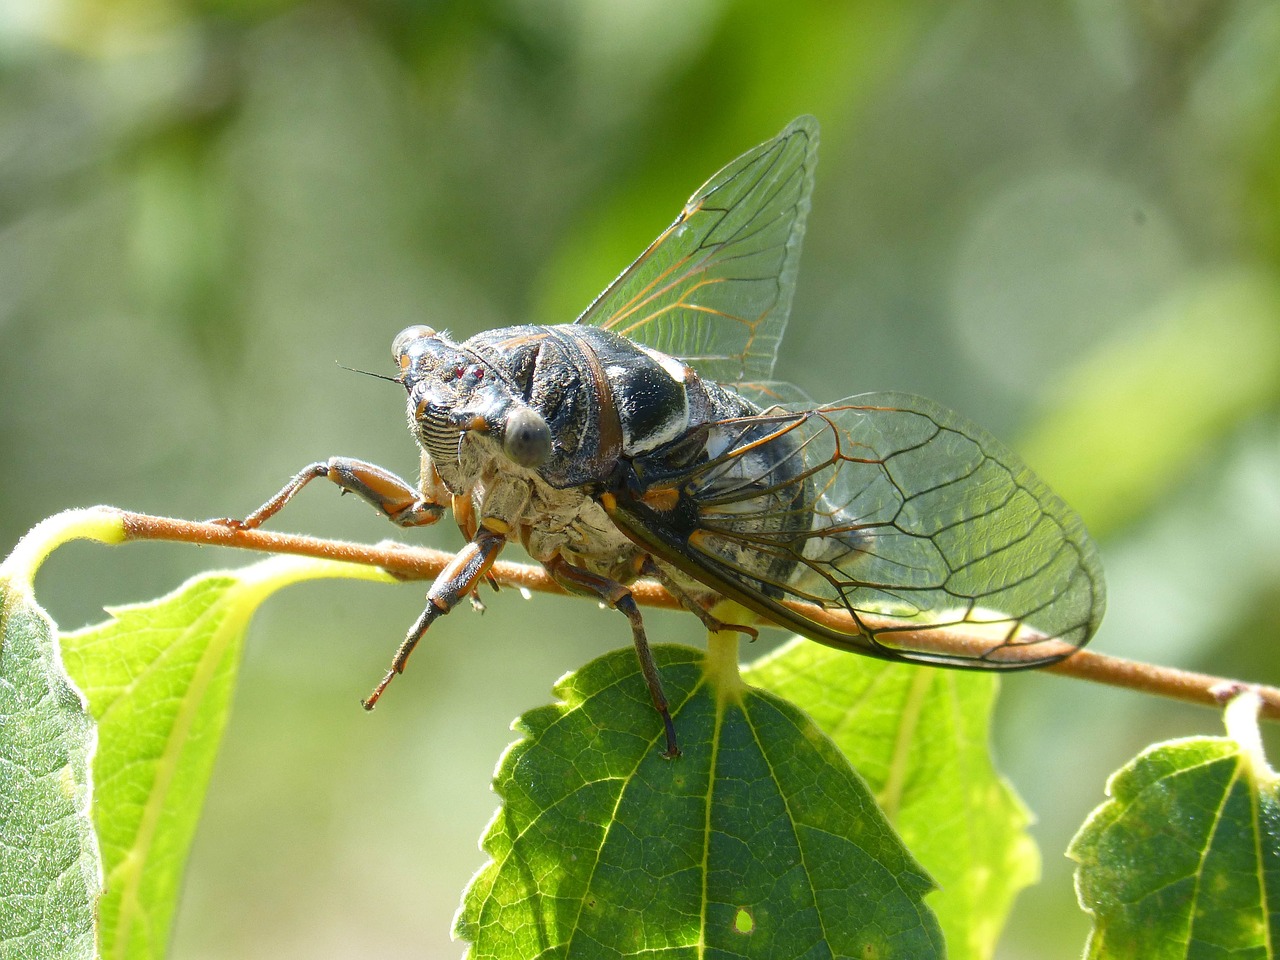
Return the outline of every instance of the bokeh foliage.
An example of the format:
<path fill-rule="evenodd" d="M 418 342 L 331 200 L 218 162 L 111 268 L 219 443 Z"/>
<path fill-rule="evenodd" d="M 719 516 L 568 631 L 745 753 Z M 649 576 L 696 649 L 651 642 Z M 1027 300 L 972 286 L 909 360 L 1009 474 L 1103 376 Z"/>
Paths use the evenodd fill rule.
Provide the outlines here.
<path fill-rule="evenodd" d="M 1276 682 L 1280 437 L 1276 419 L 1280 176 L 1280 12 L 1264 0 L 887 3 L 648 0 L 633 3 L 537 2 L 14 0 L 0 7 L 0 533 L 6 548 L 42 516 L 93 501 L 188 516 L 244 515 L 302 463 L 334 452 L 367 457 L 408 474 L 415 461 L 394 390 L 335 369 L 333 360 L 381 372 L 392 334 L 412 321 L 469 333 L 520 320 L 568 320 L 665 224 L 708 173 L 804 111 L 823 121 L 824 143 L 797 300 L 778 371 L 824 400 L 872 389 L 904 389 L 935 397 L 1011 440 L 1103 537 L 1112 608 L 1095 645 L 1111 652 Z M 269 606 L 247 652 L 246 676 L 199 837 L 175 955 L 457 955 L 446 936 L 458 891 L 482 860 L 473 845 L 495 803 L 485 787 L 512 717 L 543 701 L 555 676 L 628 637 L 618 619 L 576 602 L 496 596 L 483 622 L 460 612 L 416 656 L 412 673 L 371 721 L 356 706 L 422 599 L 417 589 L 335 584 L 299 587 Z M 1154 738 L 1215 729 L 1214 716 L 1043 677 L 1019 677 L 1003 686 L 1002 764 L 1039 819 L 1046 883 L 1018 900 L 1006 956 L 1075 956 L 1085 931 L 1059 850 L 1101 794 L 1103 778 Z M 60 551 L 41 575 L 41 593 L 64 626 L 97 618 L 99 606 L 158 595 L 210 562 L 202 551 L 140 546 L 105 559 L 88 547 Z M 290 508 L 283 526 L 366 539 L 388 534 L 368 512 L 315 491 Z M 698 624 L 654 616 L 655 638 L 696 640 Z"/>

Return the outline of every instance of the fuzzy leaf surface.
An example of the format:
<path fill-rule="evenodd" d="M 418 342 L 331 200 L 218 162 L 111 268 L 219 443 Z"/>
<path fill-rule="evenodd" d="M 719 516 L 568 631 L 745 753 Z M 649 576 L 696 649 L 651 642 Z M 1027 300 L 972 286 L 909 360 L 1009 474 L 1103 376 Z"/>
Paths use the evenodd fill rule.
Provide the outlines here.
<path fill-rule="evenodd" d="M 93 725 L 76 690 L 67 678 L 57 654 L 55 626 L 18 577 L 0 574 L 0 812 L 0 958 L 86 958 L 94 956 L 94 903 L 100 886 L 98 853 L 89 813 L 90 767 L 95 737 Z"/>

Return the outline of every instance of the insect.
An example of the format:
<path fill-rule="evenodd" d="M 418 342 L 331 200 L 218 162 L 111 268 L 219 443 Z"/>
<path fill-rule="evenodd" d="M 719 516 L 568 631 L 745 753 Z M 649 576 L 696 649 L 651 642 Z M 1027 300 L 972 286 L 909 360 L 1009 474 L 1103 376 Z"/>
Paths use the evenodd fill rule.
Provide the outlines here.
<path fill-rule="evenodd" d="M 412 326 L 396 336 L 391 350 L 407 395 L 408 424 L 421 449 L 421 479 L 417 487 L 372 464 L 339 456 L 311 464 L 254 513 L 232 526 L 257 528 L 314 478 L 326 477 L 405 528 L 432 524 L 450 510 L 468 542 L 432 584 L 423 610 L 364 706 L 371 709 L 432 623 L 476 590 L 501 550 L 514 539 L 565 588 L 600 599 L 626 616 L 653 703 L 664 724 L 667 758 L 679 755 L 675 728 L 629 583 L 655 578 L 712 629 L 726 627 L 710 611 L 723 598 L 821 643 L 889 660 L 1001 671 L 1055 663 L 1088 641 L 1103 615 L 1104 587 L 1098 554 L 1079 517 L 1005 447 L 985 431 L 928 400 L 895 393 L 866 394 L 825 406 L 809 402 L 796 388 L 771 381 L 775 356 L 788 317 L 814 178 L 818 133 L 816 120 L 803 116 L 717 173 L 692 196 L 677 218 L 571 325 L 511 327 L 484 332 L 460 343 L 426 326 Z"/>

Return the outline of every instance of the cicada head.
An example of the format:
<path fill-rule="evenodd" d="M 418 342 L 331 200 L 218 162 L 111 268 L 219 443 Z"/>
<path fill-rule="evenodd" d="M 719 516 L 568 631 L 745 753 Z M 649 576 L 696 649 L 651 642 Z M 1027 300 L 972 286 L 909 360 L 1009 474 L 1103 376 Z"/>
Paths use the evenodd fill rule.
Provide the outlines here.
<path fill-rule="evenodd" d="M 551 432 L 543 416 L 523 402 L 518 391 L 501 370 L 496 369 L 472 351 L 427 326 L 417 325 L 405 329 L 393 340 L 393 356 L 400 368 L 400 379 L 408 393 L 408 417 L 411 430 L 443 475 L 461 460 L 466 436 L 470 435 L 495 441 L 504 455 L 517 466 L 533 470 L 545 463 L 552 451 Z"/>

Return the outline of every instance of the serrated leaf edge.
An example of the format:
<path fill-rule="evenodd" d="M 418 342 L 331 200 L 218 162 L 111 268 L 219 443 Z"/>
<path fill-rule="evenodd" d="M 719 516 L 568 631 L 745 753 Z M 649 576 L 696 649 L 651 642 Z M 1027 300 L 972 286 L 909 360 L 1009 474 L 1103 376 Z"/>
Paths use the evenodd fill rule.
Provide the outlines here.
<path fill-rule="evenodd" d="M 1262 790 L 1275 785 L 1262 783 L 1253 773 L 1253 760 L 1248 749 L 1233 734 L 1233 726 L 1238 730 L 1242 712 L 1256 733 L 1256 708 L 1246 700 L 1233 719 L 1228 710 L 1223 712 L 1229 735 L 1224 737 L 1200 735 L 1176 738 L 1149 745 L 1108 777 L 1105 786 L 1106 799 L 1092 810 L 1071 840 L 1064 854 L 1079 865 L 1075 872 L 1074 883 L 1078 905 L 1093 921 L 1085 957 L 1101 957 L 1105 955 L 1103 936 L 1107 930 L 1097 925 L 1102 921 L 1097 910 L 1086 901 L 1082 873 L 1086 866 L 1080 848 L 1087 838 L 1110 827 L 1116 816 L 1115 785 L 1144 761 L 1159 752 L 1197 746 L 1231 747 L 1235 750 L 1178 769 L 1159 779 L 1164 780 L 1171 776 L 1181 776 L 1234 757 L 1237 765 L 1213 813 L 1213 826 L 1208 830 L 1209 844 L 1200 854 L 1195 874 L 1195 891 L 1193 901 L 1199 894 L 1204 860 L 1217 832 L 1223 809 L 1230 797 L 1232 788 L 1245 776 L 1248 781 L 1251 816 L 1256 823 L 1260 820 Z M 1188 938 L 1199 914 L 1198 908 L 1188 913 Z M 1258 878 L 1260 891 L 1265 897 L 1265 881 L 1260 874 Z M 1264 860 L 1257 848 L 1259 869 Z M 1245 699 L 1238 696 L 1232 702 Z"/>

